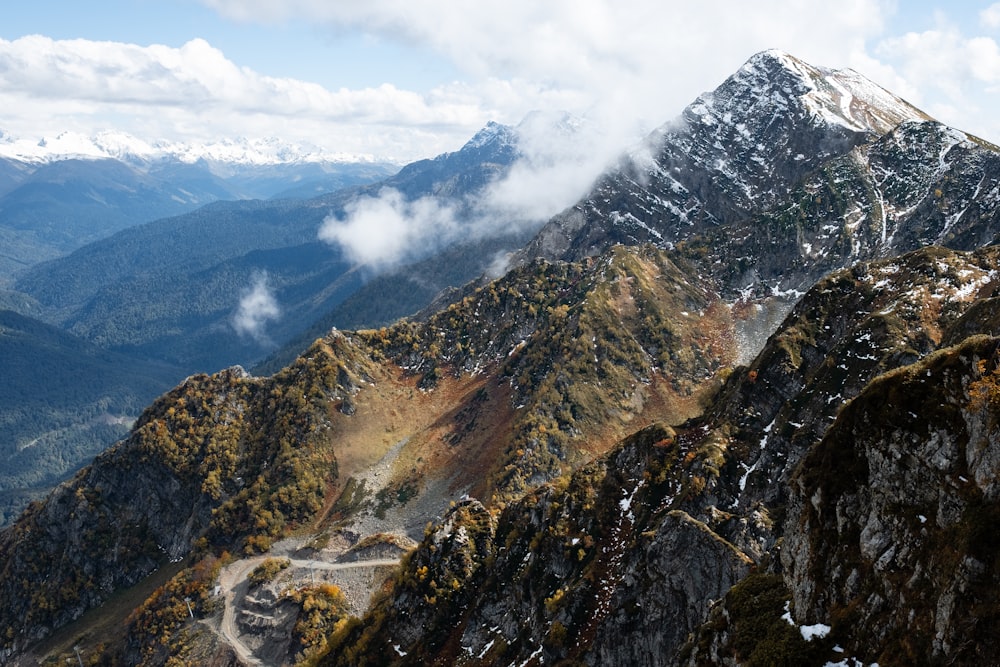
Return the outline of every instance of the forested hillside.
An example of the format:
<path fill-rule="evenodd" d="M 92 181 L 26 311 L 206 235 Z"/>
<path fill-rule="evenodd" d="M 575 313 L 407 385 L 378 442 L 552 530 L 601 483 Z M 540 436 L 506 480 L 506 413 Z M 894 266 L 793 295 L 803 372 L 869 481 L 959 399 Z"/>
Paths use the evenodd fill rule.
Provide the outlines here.
<path fill-rule="evenodd" d="M 101 349 L 51 326 L 10 311 L 0 311 L 0 356 L 3 360 L 3 380 L 0 384 L 0 509 L 0 523 L 6 524 L 16 517 L 30 499 L 41 497 L 55 484 L 71 474 L 112 443 L 127 434 L 134 420 L 151 400 L 171 387 L 183 377 L 180 369 Z"/>

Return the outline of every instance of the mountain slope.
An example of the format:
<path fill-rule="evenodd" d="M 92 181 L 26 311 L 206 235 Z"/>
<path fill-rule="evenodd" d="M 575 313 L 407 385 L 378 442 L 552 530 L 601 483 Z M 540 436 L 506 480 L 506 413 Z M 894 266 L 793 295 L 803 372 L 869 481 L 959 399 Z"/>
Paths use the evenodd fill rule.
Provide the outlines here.
<path fill-rule="evenodd" d="M 0 458 L 3 462 L 0 478 L 0 524 L 8 523 L 19 514 L 30 499 L 40 497 L 53 485 L 85 464 L 95 455 L 126 434 L 131 423 L 151 400 L 174 384 L 183 375 L 179 369 L 102 350 L 53 327 L 9 311 L 0 311 L 0 358 L 4 358 L 4 380 L 0 388 Z"/>
<path fill-rule="evenodd" d="M 635 434 L 597 462 L 512 504 L 486 525 L 471 506 L 459 506 L 431 531 L 369 615 L 335 635 L 323 664 L 382 664 L 376 656 L 395 655 L 391 664 L 506 664 L 535 660 L 614 664 L 722 664 L 726 658 L 758 664 L 820 664 L 837 659 L 832 640 L 867 662 L 910 664 L 949 657 L 967 665 L 996 654 L 996 640 L 986 634 L 994 619 L 984 592 L 996 584 L 995 544 L 986 537 L 993 520 L 992 475 L 996 406 L 991 395 L 997 339 L 977 335 L 935 353 L 943 331 L 984 313 L 972 304 L 996 292 L 1000 253 L 994 248 L 971 255 L 926 250 L 867 268 L 868 290 L 852 288 L 858 274 L 839 273 L 811 290 L 753 364 L 734 373 L 705 416 L 678 427 L 654 426 Z M 768 590 L 777 598 L 771 629 L 743 639 L 753 603 L 763 605 Z M 932 620 L 925 635 L 906 635 L 911 611 L 939 622 L 935 640 Z M 830 640 L 806 642 L 796 625 L 831 624 Z M 896 327 L 875 327 L 890 301 Z M 792 621 L 781 620 L 782 600 L 792 599 Z M 961 540 L 943 555 L 939 546 L 956 534 Z M 944 530 L 920 529 L 927 517 Z M 978 641 L 959 645 L 966 628 Z M 831 397 L 831 379 L 840 391 Z"/>
<path fill-rule="evenodd" d="M 558 476 L 606 448 L 653 412 L 680 420 L 695 413 L 716 372 L 733 359 L 734 338 L 728 309 L 717 304 L 710 290 L 688 284 L 686 274 L 657 251 L 620 249 L 597 262 L 524 267 L 421 324 L 404 322 L 389 329 L 326 336 L 287 369 L 270 379 L 249 378 L 231 370 L 212 377 L 196 376 L 155 403 L 137 423 L 131 435 L 6 531 L 0 550 L 9 566 L 1 577 L 4 624 L 16 623 L 16 650 L 150 572 L 160 557 L 180 558 L 192 552 L 199 558 L 224 548 L 256 553 L 296 526 L 330 518 L 360 526 L 390 525 L 417 538 L 444 498 L 473 493 L 502 502 L 519 496 L 524 489 Z M 80 534 L 71 526 L 54 538 L 44 524 L 69 521 L 69 512 L 95 528 Z M 373 477 L 366 468 L 388 456 L 388 470 Z M 29 573 L 41 562 L 52 577 L 45 584 Z M 678 309 L 706 312 L 704 317 L 670 318 Z M 553 365 L 551 359 L 575 357 L 575 363 Z M 60 602 L 40 607 L 29 598 Z M 102 575 L 113 562 L 119 575 Z M 110 516 L 132 517 L 109 525 Z M 32 592 L 16 588 L 28 580 Z M 483 330 L 484 316 L 494 327 Z"/>

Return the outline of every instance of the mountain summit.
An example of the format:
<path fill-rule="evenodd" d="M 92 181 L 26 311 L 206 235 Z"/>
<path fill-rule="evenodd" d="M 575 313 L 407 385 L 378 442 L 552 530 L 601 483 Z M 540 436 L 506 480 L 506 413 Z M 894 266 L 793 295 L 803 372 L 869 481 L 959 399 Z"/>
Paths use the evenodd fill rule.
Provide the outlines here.
<path fill-rule="evenodd" d="M 591 194 L 551 221 L 519 255 L 520 262 L 540 257 L 577 260 L 616 244 L 650 243 L 694 256 L 733 293 L 749 289 L 755 295 L 804 290 L 824 274 L 863 258 L 886 256 L 937 241 L 970 250 L 998 231 L 996 200 L 978 179 L 995 168 L 997 148 L 982 140 L 947 127 L 852 70 L 817 68 L 779 51 L 767 51 L 756 55 L 711 93 L 705 93 L 685 109 L 680 118 L 658 128 L 599 181 Z"/>
<path fill-rule="evenodd" d="M 745 115 L 748 110 L 745 104 L 761 109 L 770 108 L 774 114 L 768 119 L 767 113 L 753 114 L 764 120 L 774 120 L 779 115 L 786 117 L 799 115 L 798 105 L 804 106 L 816 120 L 841 125 L 850 130 L 884 135 L 905 120 L 932 120 L 927 114 L 851 69 L 838 70 L 813 66 L 784 52 L 769 49 L 750 58 L 722 87 L 699 99 L 705 107 L 715 112 L 718 119 L 724 122 L 726 114 Z M 741 103 L 734 98 L 745 95 L 746 91 L 753 92 L 752 101 L 745 97 Z"/>

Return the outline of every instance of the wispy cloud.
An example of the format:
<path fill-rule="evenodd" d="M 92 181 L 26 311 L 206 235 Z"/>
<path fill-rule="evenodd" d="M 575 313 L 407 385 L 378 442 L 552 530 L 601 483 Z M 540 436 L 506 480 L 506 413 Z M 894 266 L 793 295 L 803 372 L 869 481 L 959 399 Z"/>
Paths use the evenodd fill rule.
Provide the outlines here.
<path fill-rule="evenodd" d="M 1000 28 L 1000 2 L 991 5 L 981 11 L 979 17 L 982 24 L 986 27 L 992 29 L 996 29 Z"/>
<path fill-rule="evenodd" d="M 1000 3 L 984 3 L 981 11 L 956 3 L 939 2 L 917 8 L 888 0 L 851 0 L 840 3 L 810 3 L 797 0 L 768 0 L 740 5 L 724 0 L 704 0 L 693 3 L 666 3 L 655 0 L 550 1 L 510 0 L 500 9 L 479 3 L 456 3 L 445 0 L 370 0 L 364 3 L 305 0 L 277 3 L 264 0 L 201 0 L 225 15 L 243 20 L 276 21 L 304 17 L 335 29 L 356 29 L 425 46 L 447 57 L 468 75 L 470 84 L 486 100 L 488 87 L 501 88 L 503 83 L 529 82 L 575 106 L 557 106 L 608 124 L 611 136 L 620 134 L 617 126 L 644 123 L 650 128 L 675 116 L 697 94 L 713 87 L 756 51 L 777 47 L 817 65 L 854 68 L 890 89 L 926 107 L 947 123 L 1000 141 L 1000 120 L 993 111 L 997 105 L 998 48 L 991 32 L 1000 26 Z M 915 33 L 895 27 L 898 18 L 908 26 L 926 26 L 925 32 Z M 967 18 L 963 34 L 946 23 Z M 498 103 L 493 108 L 514 114 L 515 104 Z M 496 121 L 515 122 L 509 115 Z"/>
<path fill-rule="evenodd" d="M 266 332 L 266 326 L 269 321 L 277 320 L 281 314 L 280 308 L 268 284 L 268 277 L 266 273 L 256 275 L 251 286 L 242 293 L 238 308 L 231 320 L 234 329 L 240 336 L 249 336 L 262 345 L 270 345 L 271 341 Z"/>
<path fill-rule="evenodd" d="M 623 3 L 610 0 L 554 0 L 542 3 L 531 0 L 509 0 L 502 8 L 480 3 L 455 3 L 448 0 L 372 0 L 363 3 L 310 0 L 276 3 L 265 0 L 201 0 L 229 17 L 250 21 L 280 21 L 303 17 L 336 29 L 355 29 L 424 46 L 449 58 L 478 90 L 485 90 L 491 82 L 531 82 L 578 105 L 566 110 L 606 122 L 643 120 L 653 126 L 674 117 L 698 93 L 717 84 L 755 52 L 769 48 L 783 48 L 807 60 L 833 66 L 851 65 L 856 55 L 865 51 L 865 41 L 881 33 L 888 10 L 885 1 L 859 0 L 829 5 L 788 0 L 766 0 L 738 7 L 727 0 L 705 0 L 695 3 L 665 3 L 654 0 L 633 0 Z M 502 104 L 498 108 L 519 117 L 496 119 L 514 123 L 529 109 Z"/>
<path fill-rule="evenodd" d="M 1000 140 L 1000 126 L 984 118 L 996 118 L 995 110 L 1000 92 L 1000 44 L 991 36 L 968 36 L 956 25 L 941 17 L 933 29 L 885 39 L 877 47 L 875 53 L 884 62 L 889 63 L 912 88 L 913 102 L 923 106 L 927 112 L 964 130 L 983 133 L 985 139 Z M 1000 5 L 994 5 L 983 14 L 987 26 L 995 14 L 1000 22 Z M 968 118 L 968 125 L 954 119 Z"/>
<path fill-rule="evenodd" d="M 346 206 L 343 215 L 328 215 L 319 231 L 320 239 L 340 246 L 352 260 L 378 270 L 383 270 L 403 262 L 416 260 L 457 241 L 470 241 L 533 230 L 583 196 L 592 182 L 621 150 L 621 144 L 609 142 L 592 126 L 566 114 L 531 113 L 516 129 L 519 158 L 503 176 L 477 190 L 454 196 L 424 196 L 411 201 L 394 188 L 384 188 L 375 196 L 362 196 Z"/>

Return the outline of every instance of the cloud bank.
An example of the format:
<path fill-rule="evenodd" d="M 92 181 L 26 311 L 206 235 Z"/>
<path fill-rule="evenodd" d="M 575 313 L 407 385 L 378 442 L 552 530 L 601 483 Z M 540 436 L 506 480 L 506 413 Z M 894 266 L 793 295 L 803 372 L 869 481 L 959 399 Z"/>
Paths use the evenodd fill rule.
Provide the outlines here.
<path fill-rule="evenodd" d="M 230 136 L 267 137 L 318 143 L 331 150 L 408 161 L 454 149 L 489 120 L 514 125 L 532 109 L 561 109 L 591 120 L 613 138 L 630 137 L 672 118 L 701 91 L 713 88 L 752 54 L 767 48 L 781 48 L 815 64 L 854 68 L 957 127 L 1000 141 L 1000 118 L 994 113 L 1000 93 L 1000 2 L 973 9 L 946 4 L 907 25 L 920 25 L 920 32 L 894 28 L 896 19 L 914 17 L 915 8 L 890 0 L 849 0 L 839 3 L 808 3 L 797 0 L 764 0 L 748 5 L 719 0 L 669 4 L 654 0 L 510 1 L 501 6 L 434 0 L 378 0 L 331 2 L 324 0 L 201 0 L 202 4 L 231 19 L 269 25 L 294 22 L 310 24 L 332 36 L 359 33 L 444 56 L 463 74 L 428 90 L 408 90 L 405 82 L 373 82 L 371 87 L 330 89 L 311 82 L 266 76 L 234 62 L 202 38 L 177 46 L 151 46 L 82 40 L 56 40 L 36 35 L 0 41 L 0 104 L 5 112 L 2 129 L 17 135 L 116 128 L 148 140 L 207 140 Z M 964 23 L 949 22 L 949 11 L 966 19 Z"/>

